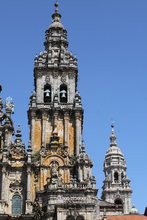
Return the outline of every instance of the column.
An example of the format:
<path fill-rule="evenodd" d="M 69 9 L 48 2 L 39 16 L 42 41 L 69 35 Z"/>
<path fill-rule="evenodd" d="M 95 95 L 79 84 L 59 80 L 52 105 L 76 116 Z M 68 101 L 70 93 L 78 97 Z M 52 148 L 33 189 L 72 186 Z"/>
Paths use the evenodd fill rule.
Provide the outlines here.
<path fill-rule="evenodd" d="M 76 141 L 76 156 L 78 156 L 80 151 L 81 141 L 81 134 L 82 136 L 81 132 L 82 128 L 81 127 L 81 116 L 80 112 L 75 112 L 75 127 Z"/>
<path fill-rule="evenodd" d="M 44 112 L 42 114 L 42 145 L 43 147 L 46 143 L 46 126 L 47 114 L 48 113 Z"/>
<path fill-rule="evenodd" d="M 27 195 L 26 204 L 26 208 L 25 213 L 27 214 L 31 214 L 32 212 L 32 208 L 31 193 L 31 169 L 32 168 L 28 167 L 27 172 Z"/>
<path fill-rule="evenodd" d="M 27 200 L 31 200 L 31 170 L 32 169 L 28 168 L 27 173 Z"/>
<path fill-rule="evenodd" d="M 69 119 L 69 114 L 70 113 L 66 112 L 64 114 L 64 142 L 65 146 L 68 146 L 69 142 L 69 133 L 68 129 Z"/>
<path fill-rule="evenodd" d="M 4 202 L 6 198 L 5 197 L 6 192 L 5 194 L 6 188 L 5 190 L 6 184 L 6 169 L 4 166 L 2 169 L 2 187 L 1 196 L 1 200 L 4 200 Z"/>
<path fill-rule="evenodd" d="M 33 148 L 33 153 L 34 151 L 34 136 L 35 122 L 35 116 L 36 116 L 35 112 L 31 112 L 31 122 L 30 135 L 31 145 Z"/>
<path fill-rule="evenodd" d="M 80 165 L 78 168 L 78 178 L 81 183 L 83 181 L 82 168 Z"/>

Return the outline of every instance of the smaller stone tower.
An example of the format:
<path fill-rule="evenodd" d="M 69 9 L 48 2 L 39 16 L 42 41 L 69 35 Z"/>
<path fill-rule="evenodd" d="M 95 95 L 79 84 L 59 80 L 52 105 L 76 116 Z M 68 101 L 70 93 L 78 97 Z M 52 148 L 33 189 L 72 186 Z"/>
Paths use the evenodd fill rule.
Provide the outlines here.
<path fill-rule="evenodd" d="M 112 125 L 112 133 L 110 137 L 110 146 L 106 153 L 104 164 L 104 168 L 105 178 L 103 186 L 102 199 L 108 202 L 114 203 L 117 205 L 123 205 L 123 212 L 128 215 L 131 211 L 132 207 L 131 201 L 131 197 L 132 191 L 130 185 L 130 181 L 127 177 L 126 175 L 126 171 L 127 167 L 126 166 L 126 162 L 122 153 L 116 142 L 116 137 L 114 131 L 114 125 Z"/>

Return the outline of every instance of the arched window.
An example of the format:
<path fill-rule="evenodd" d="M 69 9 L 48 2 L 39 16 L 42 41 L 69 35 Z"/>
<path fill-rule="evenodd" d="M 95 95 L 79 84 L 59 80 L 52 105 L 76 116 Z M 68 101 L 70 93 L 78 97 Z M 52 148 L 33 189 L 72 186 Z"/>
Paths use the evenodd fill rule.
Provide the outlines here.
<path fill-rule="evenodd" d="M 83 216 L 79 216 L 75 219 L 78 220 L 84 220 L 84 217 Z"/>
<path fill-rule="evenodd" d="M 114 175 L 114 181 L 117 182 L 118 182 L 119 178 L 118 177 L 118 172 L 115 172 Z"/>
<path fill-rule="evenodd" d="M 66 220 L 75 220 L 74 216 L 71 216 L 71 215 L 67 217 Z"/>
<path fill-rule="evenodd" d="M 115 200 L 115 204 L 118 205 L 122 205 L 123 204 L 121 198 L 120 200 L 119 198 Z"/>
<path fill-rule="evenodd" d="M 63 103 L 67 103 L 68 100 L 67 87 L 65 84 L 62 84 L 60 87 L 60 102 Z"/>
<path fill-rule="evenodd" d="M 47 84 L 44 86 L 44 103 L 50 103 L 51 101 L 51 85 Z"/>
<path fill-rule="evenodd" d="M 12 199 L 12 214 L 22 214 L 22 201 L 20 196 L 18 195 L 14 195 Z"/>

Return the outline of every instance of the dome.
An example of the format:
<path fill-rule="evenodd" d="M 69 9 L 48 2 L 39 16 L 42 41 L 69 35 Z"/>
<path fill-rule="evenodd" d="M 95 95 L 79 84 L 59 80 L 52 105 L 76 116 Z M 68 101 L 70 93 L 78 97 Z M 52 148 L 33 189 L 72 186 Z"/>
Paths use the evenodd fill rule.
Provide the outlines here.
<path fill-rule="evenodd" d="M 114 154 L 119 154 L 117 155 L 123 156 L 122 152 L 121 152 L 120 148 L 119 148 L 116 146 L 113 146 L 109 147 L 109 148 L 106 153 L 106 156 Z"/>
<path fill-rule="evenodd" d="M 134 205 L 131 210 L 131 214 L 138 214 L 138 211 Z"/>

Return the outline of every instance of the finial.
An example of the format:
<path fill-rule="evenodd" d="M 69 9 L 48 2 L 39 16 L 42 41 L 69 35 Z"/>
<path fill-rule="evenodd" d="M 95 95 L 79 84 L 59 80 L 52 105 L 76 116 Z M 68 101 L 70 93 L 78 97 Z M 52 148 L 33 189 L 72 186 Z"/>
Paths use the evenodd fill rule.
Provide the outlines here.
<path fill-rule="evenodd" d="M 21 139 L 22 136 L 21 131 L 20 125 L 18 123 L 18 128 L 17 129 L 15 137 L 16 135 L 16 139 Z"/>
<path fill-rule="evenodd" d="M 114 132 L 114 128 L 115 126 L 113 121 L 111 125 L 112 131 L 112 135 Z"/>
<path fill-rule="evenodd" d="M 9 96 L 10 97 L 6 98 L 5 108 L 6 110 L 6 112 L 10 117 L 11 113 L 14 113 L 14 106 L 13 99 Z"/>
<path fill-rule="evenodd" d="M 83 137 L 82 140 L 81 152 L 85 152 L 85 143 Z"/>
<path fill-rule="evenodd" d="M 114 130 L 115 125 L 114 127 L 114 121 L 111 125 L 112 131 L 112 133 L 110 137 L 110 145 L 113 146 L 117 146 L 116 142 L 116 138 Z"/>
<path fill-rule="evenodd" d="M 32 151 L 32 149 L 31 140 L 29 140 L 28 144 L 28 148 L 27 150 L 30 154 Z"/>
<path fill-rule="evenodd" d="M 58 8 L 59 4 L 57 0 L 54 5 L 56 9 L 54 10 L 57 12 L 58 12 Z"/>

